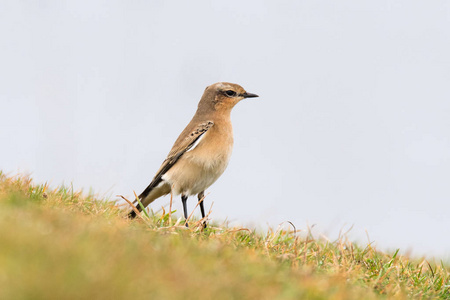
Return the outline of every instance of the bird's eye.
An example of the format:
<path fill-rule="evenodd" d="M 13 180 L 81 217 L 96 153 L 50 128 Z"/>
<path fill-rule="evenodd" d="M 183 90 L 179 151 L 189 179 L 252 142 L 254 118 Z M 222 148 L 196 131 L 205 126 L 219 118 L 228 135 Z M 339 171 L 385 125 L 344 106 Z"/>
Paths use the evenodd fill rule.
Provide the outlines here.
<path fill-rule="evenodd" d="M 230 97 L 232 97 L 236 96 L 236 92 L 231 90 L 227 90 L 226 92 L 225 90 L 225 94 Z"/>

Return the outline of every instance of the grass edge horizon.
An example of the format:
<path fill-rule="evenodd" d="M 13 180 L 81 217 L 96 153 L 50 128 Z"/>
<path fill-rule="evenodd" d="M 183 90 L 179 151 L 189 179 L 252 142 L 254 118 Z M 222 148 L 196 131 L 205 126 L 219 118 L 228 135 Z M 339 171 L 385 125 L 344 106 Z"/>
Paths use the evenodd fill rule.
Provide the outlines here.
<path fill-rule="evenodd" d="M 30 177 L 17 176 L 9 177 L 0 171 L 0 242 L 3 246 L 0 251 L 0 285 L 9 287 L 0 292 L 0 296 L 17 296 L 14 292 L 11 272 L 31 277 L 25 281 L 25 297 L 33 295 L 48 296 L 42 288 L 46 286 L 60 296 L 86 296 L 104 296 L 109 293 L 96 290 L 93 286 L 110 286 L 115 282 L 114 295 L 141 297 L 153 296 L 166 297 L 179 297 L 183 295 L 197 295 L 194 287 L 205 291 L 205 286 L 189 278 L 193 275 L 208 282 L 213 279 L 204 295 L 224 299 L 236 297 L 269 299 L 275 297 L 279 299 L 302 297 L 313 299 L 357 299 L 363 295 L 368 299 L 391 298 L 450 298 L 450 270 L 448 264 L 412 258 L 399 254 L 399 249 L 392 253 L 383 253 L 369 245 L 362 247 L 343 238 L 333 242 L 317 239 L 309 235 L 301 237 L 288 229 L 269 229 L 265 234 L 241 227 L 230 228 L 211 223 L 209 228 L 202 230 L 200 221 L 192 220 L 192 227 L 185 229 L 182 222 L 171 217 L 171 212 L 154 213 L 139 220 L 128 220 L 121 210 L 107 202 L 63 186 L 51 190 L 47 185 L 34 185 Z M 37 277 L 48 276 L 52 273 L 67 279 L 58 285 L 40 284 Z M 55 265 L 47 258 L 49 254 L 60 259 L 59 264 Z M 66 241 L 64 251 L 58 248 L 61 240 Z M 232 283 L 237 287 L 231 291 L 224 288 Z M 106 244 L 97 244 L 102 239 L 114 241 Z M 88 277 L 89 271 L 103 276 Z M 161 275 L 157 281 L 152 276 L 155 272 Z M 143 289 L 131 289 L 132 283 Z M 36 265 L 42 267 L 30 270 L 30 266 Z M 111 245 L 114 250 L 106 249 L 104 245 Z M 73 290 L 66 284 L 73 281 Z M 67 252 L 74 261 L 67 260 Z M 17 260 L 17 253 L 22 254 L 21 259 Z M 84 246 L 91 250 L 83 253 Z M 38 256 L 32 253 L 42 253 L 42 258 Z M 98 260 L 92 260 L 92 255 L 96 256 Z M 263 286 L 255 289 L 251 285 Z M 140 257 L 137 261 L 131 257 Z M 30 222 L 36 226 L 29 227 Z"/>

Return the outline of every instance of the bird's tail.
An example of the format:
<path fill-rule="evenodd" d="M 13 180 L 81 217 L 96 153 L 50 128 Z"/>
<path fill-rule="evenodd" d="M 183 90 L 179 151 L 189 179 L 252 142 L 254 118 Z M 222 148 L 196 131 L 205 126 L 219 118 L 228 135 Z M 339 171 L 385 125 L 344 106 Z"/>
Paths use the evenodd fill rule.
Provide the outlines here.
<path fill-rule="evenodd" d="M 157 185 L 153 184 L 153 181 L 138 197 L 139 201 L 145 209 L 146 207 L 155 200 L 160 197 L 169 193 L 170 193 L 171 187 L 167 182 L 162 181 Z M 137 212 L 133 209 L 128 213 L 128 218 L 132 219 L 137 216 Z M 139 213 L 143 210 L 141 206 L 136 199 L 133 203 Z"/>
<path fill-rule="evenodd" d="M 139 204 L 137 200 L 134 200 L 132 204 L 137 210 L 137 211 L 141 212 L 142 211 L 142 207 Z M 137 213 L 135 209 L 133 208 L 128 214 L 128 218 L 132 219 L 136 217 L 137 215 Z M 140 202 L 142 203 L 142 194 L 138 197 Z"/>

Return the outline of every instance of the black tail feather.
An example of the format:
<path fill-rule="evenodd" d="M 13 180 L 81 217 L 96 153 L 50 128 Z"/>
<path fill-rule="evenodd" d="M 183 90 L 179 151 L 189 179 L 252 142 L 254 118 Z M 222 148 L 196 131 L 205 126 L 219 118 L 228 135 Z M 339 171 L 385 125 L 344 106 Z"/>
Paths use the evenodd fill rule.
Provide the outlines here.
<path fill-rule="evenodd" d="M 128 214 L 128 218 L 130 219 L 134 219 L 137 215 L 136 211 L 132 208 L 130 212 Z M 141 206 L 137 200 L 137 198 L 132 204 L 134 205 L 139 212 L 143 211 L 142 210 Z M 143 198 L 144 192 L 140 194 L 138 198 L 139 198 L 139 201 L 143 201 L 141 200 L 145 198 L 144 196 Z M 145 194 L 146 197 L 151 190 L 151 188 L 149 192 Z M 150 188 L 148 187 L 147 187 L 146 191 Z"/>
<path fill-rule="evenodd" d="M 130 219 L 134 219 L 137 215 L 137 213 L 133 210 L 128 214 L 128 218 Z"/>
<path fill-rule="evenodd" d="M 145 209 L 146 206 L 148 206 L 141 202 L 149 195 L 149 193 L 163 180 L 160 178 L 157 179 L 152 181 L 142 193 L 138 196 L 139 200 L 143 205 Z M 133 208 L 129 213 L 128 216 L 128 218 L 133 219 L 137 216 L 137 214 Z M 137 200 L 136 199 L 133 203 L 133 204 L 137 209 L 140 213 L 142 210 L 141 205 L 139 204 Z"/>

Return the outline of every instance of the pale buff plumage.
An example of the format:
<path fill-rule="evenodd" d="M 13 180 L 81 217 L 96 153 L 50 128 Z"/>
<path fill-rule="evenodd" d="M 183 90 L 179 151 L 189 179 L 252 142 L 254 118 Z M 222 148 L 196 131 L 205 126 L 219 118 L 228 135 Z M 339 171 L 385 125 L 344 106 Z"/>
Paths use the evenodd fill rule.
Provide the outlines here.
<path fill-rule="evenodd" d="M 220 82 L 207 87 L 199 103 L 198 108 L 193 118 L 177 139 L 168 155 L 150 184 L 139 197 L 141 202 L 145 207 L 158 198 L 171 192 L 175 195 L 181 194 L 186 218 L 186 196 L 199 195 L 199 201 L 203 194 L 204 190 L 210 186 L 220 177 L 227 167 L 232 152 L 233 142 L 233 133 L 230 114 L 233 107 L 244 98 L 257 97 L 257 95 L 248 93 L 239 85 L 225 82 Z M 202 217 L 204 217 L 203 201 L 201 202 Z M 133 211 L 128 216 L 133 217 L 137 214 Z"/>

